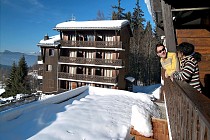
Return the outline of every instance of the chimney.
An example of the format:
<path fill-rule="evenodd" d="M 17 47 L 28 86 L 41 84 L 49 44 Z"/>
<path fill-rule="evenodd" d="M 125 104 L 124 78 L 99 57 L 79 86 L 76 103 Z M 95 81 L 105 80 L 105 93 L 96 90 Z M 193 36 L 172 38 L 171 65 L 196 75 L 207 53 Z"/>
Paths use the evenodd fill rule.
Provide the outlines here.
<path fill-rule="evenodd" d="M 48 40 L 49 38 L 48 34 L 47 34 L 44 36 L 44 40 Z"/>

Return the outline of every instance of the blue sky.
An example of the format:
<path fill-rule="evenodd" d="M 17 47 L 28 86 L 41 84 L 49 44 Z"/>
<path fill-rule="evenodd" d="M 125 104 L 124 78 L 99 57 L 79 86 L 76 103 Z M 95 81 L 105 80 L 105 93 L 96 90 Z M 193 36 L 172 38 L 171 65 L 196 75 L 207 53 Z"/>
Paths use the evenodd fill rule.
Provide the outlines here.
<path fill-rule="evenodd" d="M 26 53 L 33 52 L 38 52 L 40 48 L 36 45 L 43 37 L 43 36 L 47 34 L 51 36 L 58 34 L 58 32 L 52 29 L 59 23 L 64 22 L 72 18 L 72 14 L 76 19 L 77 21 L 92 20 L 96 19 L 98 10 L 99 11 L 103 12 L 106 19 L 111 19 L 111 14 L 113 10 L 111 6 L 117 5 L 118 0 L 64 0 L 4 0 L 0 0 L 0 52 L 7 50 L 18 52 L 22 52 Z M 124 13 L 125 12 L 133 12 L 135 5 L 136 0 L 121 0 L 121 7 L 125 9 Z M 146 6 L 144 0 L 140 0 L 140 6 L 144 13 L 144 18 L 148 21 L 154 24 Z"/>

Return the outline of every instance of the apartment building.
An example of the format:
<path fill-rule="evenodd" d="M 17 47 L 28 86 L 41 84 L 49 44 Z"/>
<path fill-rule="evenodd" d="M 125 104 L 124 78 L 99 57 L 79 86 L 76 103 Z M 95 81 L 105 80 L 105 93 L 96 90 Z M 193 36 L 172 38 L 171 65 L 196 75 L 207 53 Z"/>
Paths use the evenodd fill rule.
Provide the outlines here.
<path fill-rule="evenodd" d="M 128 72 L 128 61 L 130 38 L 132 34 L 131 28 L 128 20 L 103 20 L 99 21 L 70 21 L 57 24 L 54 30 L 58 30 L 59 35 L 54 36 L 50 37 L 46 35 L 43 40 L 42 40 L 37 44 L 40 48 L 41 52 L 41 56 L 39 62 L 42 72 L 42 76 L 40 77 L 42 86 L 42 92 L 47 93 L 59 92 L 77 88 L 84 85 L 89 85 L 99 87 L 111 88 L 116 89 L 126 89 L 126 84 L 125 77 Z"/>

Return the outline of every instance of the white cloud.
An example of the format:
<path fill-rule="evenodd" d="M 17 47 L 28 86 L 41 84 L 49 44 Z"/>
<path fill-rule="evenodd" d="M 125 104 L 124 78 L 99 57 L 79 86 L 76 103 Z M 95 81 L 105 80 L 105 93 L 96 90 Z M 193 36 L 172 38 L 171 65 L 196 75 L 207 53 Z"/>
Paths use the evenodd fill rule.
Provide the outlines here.
<path fill-rule="evenodd" d="M 29 0 L 29 3 L 32 5 L 36 6 L 38 8 L 43 8 L 44 6 L 42 3 L 37 0 Z"/>

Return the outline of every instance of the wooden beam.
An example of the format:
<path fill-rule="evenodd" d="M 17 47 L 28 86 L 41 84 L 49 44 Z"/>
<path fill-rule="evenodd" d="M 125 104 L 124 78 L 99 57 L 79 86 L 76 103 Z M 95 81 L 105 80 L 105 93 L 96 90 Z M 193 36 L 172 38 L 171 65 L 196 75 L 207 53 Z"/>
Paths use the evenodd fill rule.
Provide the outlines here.
<path fill-rule="evenodd" d="M 172 52 L 176 52 L 176 41 L 174 27 L 173 22 L 171 9 L 171 5 L 168 5 L 167 2 L 166 4 L 164 0 L 161 0 L 162 13 L 164 28 L 164 30 L 166 38 L 166 46 L 168 50 L 168 51 Z"/>
<path fill-rule="evenodd" d="M 209 10 L 210 8 L 210 7 L 199 7 L 201 8 L 197 7 L 199 8 L 184 8 L 174 9 L 170 10 L 174 12 L 179 11 L 190 11 L 203 10 Z"/>

